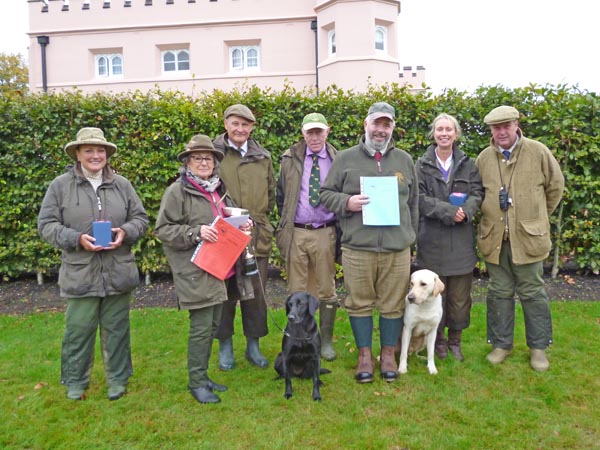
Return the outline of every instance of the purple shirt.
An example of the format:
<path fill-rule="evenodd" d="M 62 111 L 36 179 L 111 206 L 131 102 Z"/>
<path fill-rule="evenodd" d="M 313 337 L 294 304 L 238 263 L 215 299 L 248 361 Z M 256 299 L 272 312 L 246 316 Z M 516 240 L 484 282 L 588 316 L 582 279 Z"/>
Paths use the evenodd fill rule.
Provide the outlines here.
<path fill-rule="evenodd" d="M 330 211 L 320 203 L 315 207 L 311 206 L 309 202 L 308 191 L 310 173 L 312 168 L 313 161 L 312 157 L 313 153 L 307 145 L 303 169 L 300 193 L 298 205 L 296 211 L 294 222 L 302 224 L 310 224 L 316 227 L 321 226 L 331 221 L 335 220 L 335 214 Z M 325 144 L 322 149 L 317 153 L 320 171 L 320 183 L 323 183 L 332 165 L 332 161 L 327 152 Z"/>

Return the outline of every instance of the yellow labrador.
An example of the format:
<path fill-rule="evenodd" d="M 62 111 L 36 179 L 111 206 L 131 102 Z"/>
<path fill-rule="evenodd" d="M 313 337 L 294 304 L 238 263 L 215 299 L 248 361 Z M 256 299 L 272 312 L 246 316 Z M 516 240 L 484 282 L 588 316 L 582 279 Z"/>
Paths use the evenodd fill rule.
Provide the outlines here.
<path fill-rule="evenodd" d="M 443 314 L 441 293 L 445 287 L 435 272 L 428 270 L 417 270 L 411 276 L 410 289 L 405 299 L 406 305 L 404 316 L 404 324 L 401 342 L 401 351 L 399 367 L 399 373 L 403 374 L 407 373 L 407 359 L 409 353 L 418 352 L 427 346 L 427 366 L 430 374 L 438 374 L 434 361 L 434 348 L 436 336 L 436 331 Z"/>

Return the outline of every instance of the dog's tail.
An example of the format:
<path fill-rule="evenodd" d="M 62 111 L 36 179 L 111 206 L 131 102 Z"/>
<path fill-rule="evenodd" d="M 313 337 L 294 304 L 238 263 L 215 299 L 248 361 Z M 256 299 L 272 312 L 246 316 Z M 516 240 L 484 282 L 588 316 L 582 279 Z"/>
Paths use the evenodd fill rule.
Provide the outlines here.
<path fill-rule="evenodd" d="M 320 373 L 321 375 L 323 374 L 327 374 L 331 373 L 331 370 L 324 368 L 321 367 L 320 369 Z"/>

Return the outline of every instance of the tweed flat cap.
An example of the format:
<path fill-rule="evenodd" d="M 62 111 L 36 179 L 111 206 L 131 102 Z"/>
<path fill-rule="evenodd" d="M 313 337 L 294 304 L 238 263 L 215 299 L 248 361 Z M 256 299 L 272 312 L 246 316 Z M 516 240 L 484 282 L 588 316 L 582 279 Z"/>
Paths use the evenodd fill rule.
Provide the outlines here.
<path fill-rule="evenodd" d="M 224 118 L 226 119 L 230 116 L 234 115 L 245 119 L 252 122 L 257 122 L 252 112 L 249 108 L 244 105 L 240 104 L 230 105 L 225 111 L 224 114 Z"/>
<path fill-rule="evenodd" d="M 487 114 L 484 118 L 484 123 L 488 125 L 501 123 L 513 121 L 519 119 L 519 114 L 518 110 L 510 106 L 503 105 L 495 108 Z"/>

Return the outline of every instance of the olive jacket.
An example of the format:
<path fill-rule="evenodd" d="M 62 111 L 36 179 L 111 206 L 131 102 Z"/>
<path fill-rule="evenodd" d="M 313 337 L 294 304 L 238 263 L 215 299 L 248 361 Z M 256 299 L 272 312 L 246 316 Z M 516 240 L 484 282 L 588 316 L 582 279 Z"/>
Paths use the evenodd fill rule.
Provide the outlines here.
<path fill-rule="evenodd" d="M 511 247 L 513 262 L 517 264 L 527 264 L 539 261 L 548 257 L 551 246 L 549 217 L 556 208 L 561 200 L 564 188 L 564 178 L 559 165 L 549 149 L 540 142 L 524 137 L 519 129 L 519 140 L 507 162 L 499 148 L 492 138 L 490 145 L 480 153 L 476 161 L 486 194 L 481 207 L 482 217 L 479 226 L 477 239 L 479 251 L 488 263 L 499 264 L 499 256 L 505 232 Z M 499 203 L 499 190 L 504 183 L 512 201 L 507 211 L 501 211 Z"/>
<path fill-rule="evenodd" d="M 443 276 L 463 275 L 472 271 L 478 259 L 475 247 L 475 238 L 473 219 L 478 212 L 483 198 L 483 186 L 475 162 L 455 145 L 453 149 L 453 164 L 446 183 L 438 166 L 435 151 L 436 145 L 431 145 L 416 163 L 419 185 L 419 233 L 417 241 L 417 263 L 419 267 L 429 269 Z M 467 217 L 465 221 L 458 223 L 453 220 L 459 207 L 450 203 L 450 195 L 453 191 L 467 194 L 466 200 L 461 206 Z"/>
<path fill-rule="evenodd" d="M 221 162 L 220 176 L 227 187 L 229 195 L 237 206 L 248 210 L 254 222 L 254 226 L 252 244 L 254 248 L 254 252 L 257 257 L 269 257 L 271 250 L 274 229 L 269 220 L 269 216 L 275 205 L 275 176 L 270 153 L 253 139 L 248 139 L 248 150 L 244 157 L 235 149 L 229 146 L 226 134 L 222 134 L 213 140 L 213 145 L 224 153 L 224 158 Z"/>
<path fill-rule="evenodd" d="M 227 298 L 226 283 L 204 271 L 191 262 L 192 256 L 199 242 L 200 229 L 201 225 L 209 225 L 214 221 L 215 215 L 208 200 L 183 177 L 181 177 L 168 187 L 162 198 L 154 233 L 162 241 L 164 251 L 172 271 L 177 296 L 180 309 L 188 310 L 203 308 L 224 302 Z M 218 189 L 221 199 L 228 206 L 235 206 L 228 195 L 222 182 Z"/>
<path fill-rule="evenodd" d="M 275 234 L 277 245 L 282 257 L 289 262 L 289 254 L 291 246 L 294 229 L 294 220 L 299 200 L 307 145 L 304 139 L 301 140 L 283 153 L 280 163 L 280 174 L 277 183 L 276 200 L 280 217 L 279 225 Z M 326 142 L 326 150 L 330 158 L 334 160 L 337 150 L 330 144 Z"/>
<path fill-rule="evenodd" d="M 346 150 L 338 152 L 327 177 L 321 187 L 320 198 L 323 205 L 336 214 L 342 233 L 340 246 L 356 250 L 375 252 L 390 252 L 401 251 L 411 246 L 415 241 L 418 228 L 418 186 L 416 170 L 411 157 L 406 151 L 395 148 L 392 140 L 381 160 L 382 173 L 378 173 L 377 166 L 374 157 L 370 155 L 364 145 L 364 134 L 359 144 Z M 362 213 L 349 211 L 345 208 L 350 196 L 360 194 L 360 176 L 395 176 L 398 182 L 400 226 L 363 226 Z"/>
<path fill-rule="evenodd" d="M 43 240 L 62 250 L 59 276 L 60 296 L 68 298 L 102 297 L 127 293 L 133 290 L 139 283 L 139 274 L 134 256 L 131 251 L 131 246 L 146 233 L 148 222 L 148 218 L 141 201 L 130 182 L 107 166 L 104 170 L 102 183 L 97 189 L 97 193 L 76 165 L 67 167 L 67 172 L 59 176 L 52 181 L 44 197 L 38 217 L 38 230 Z M 113 228 L 122 228 L 126 234 L 122 245 L 118 249 L 93 252 L 84 250 L 79 243 L 80 235 L 85 234 L 92 235 L 92 222 L 98 220 L 110 220 Z"/>

